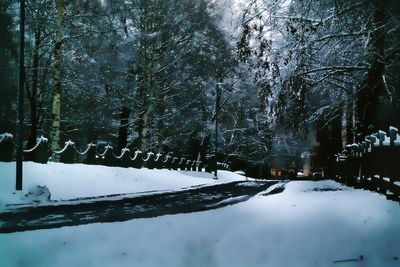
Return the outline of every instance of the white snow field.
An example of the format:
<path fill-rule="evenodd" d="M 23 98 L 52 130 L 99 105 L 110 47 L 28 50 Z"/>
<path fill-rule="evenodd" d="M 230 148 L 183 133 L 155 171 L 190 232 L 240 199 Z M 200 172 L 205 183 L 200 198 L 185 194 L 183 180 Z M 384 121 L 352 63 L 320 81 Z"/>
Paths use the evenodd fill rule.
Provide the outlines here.
<path fill-rule="evenodd" d="M 38 191 L 36 186 L 45 186 L 49 189 L 51 196 L 51 200 L 64 200 L 76 198 L 101 196 L 106 195 L 143 192 L 157 190 L 175 190 L 196 185 L 216 183 L 221 183 L 245 179 L 245 177 L 231 172 L 223 171 L 219 171 L 219 180 L 214 180 L 212 174 L 186 171 L 155 170 L 130 168 L 110 167 L 96 165 L 74 164 L 66 164 L 50 162 L 47 164 L 40 164 L 32 162 L 24 162 L 23 192 L 15 192 L 15 162 L 8 163 L 0 162 L 0 211 L 7 204 L 27 203 L 32 202 L 32 195 L 26 196 L 28 192 Z M 45 201 L 46 194 L 37 195 L 37 201 Z"/>
<path fill-rule="evenodd" d="M 194 266 L 215 267 L 318 266 L 400 266 L 400 207 L 398 203 L 386 200 L 383 196 L 363 190 L 355 190 L 330 181 L 308 182 L 297 181 L 287 183 L 284 193 L 267 196 L 260 194 L 244 202 L 218 209 L 194 213 L 171 215 L 113 223 L 100 223 L 71 227 L 6 234 L 0 234 L 0 265 L 9 267 L 18 266 L 41 267 L 52 266 L 91 266 L 100 267 L 123 266 L 183 267 Z M 362 261 L 346 261 L 359 259 Z"/>

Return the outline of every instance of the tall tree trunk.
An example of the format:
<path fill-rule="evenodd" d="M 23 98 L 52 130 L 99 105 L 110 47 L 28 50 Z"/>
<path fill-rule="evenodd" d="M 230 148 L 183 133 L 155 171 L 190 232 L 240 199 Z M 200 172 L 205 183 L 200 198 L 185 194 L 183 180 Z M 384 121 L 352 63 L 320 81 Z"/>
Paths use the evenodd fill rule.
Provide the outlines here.
<path fill-rule="evenodd" d="M 164 121 L 163 117 L 165 108 L 165 101 L 164 97 L 161 97 L 158 104 L 157 105 L 157 113 L 158 117 L 157 122 L 157 136 L 158 152 L 163 152 L 163 142 L 165 138 L 166 134 L 166 130 Z"/>
<path fill-rule="evenodd" d="M 62 55 L 62 41 L 63 17 L 65 2 L 65 0 L 56 0 L 56 7 L 55 30 L 56 34 L 55 41 L 54 59 L 53 76 L 53 92 L 52 115 L 52 123 L 50 135 L 51 143 L 51 149 L 55 150 L 59 149 L 60 137 L 60 130 L 61 96 L 61 77 Z"/>
<path fill-rule="evenodd" d="M 346 95 L 344 104 L 343 108 L 342 121 L 342 143 L 343 147 L 348 144 L 356 142 L 355 141 L 355 101 L 353 96 L 351 95 Z"/>
<path fill-rule="evenodd" d="M 33 58 L 32 79 L 32 87 L 30 96 L 29 101 L 30 99 L 30 115 L 31 127 L 28 140 L 28 148 L 31 148 L 35 146 L 37 137 L 38 121 L 38 109 L 37 111 L 38 103 L 37 97 L 38 91 L 38 80 L 39 58 L 39 48 L 41 44 L 41 33 L 39 28 L 35 28 L 35 42 Z"/>
<path fill-rule="evenodd" d="M 143 64 L 144 68 L 143 72 L 144 84 L 142 97 L 144 105 L 140 114 L 140 120 L 142 123 L 142 127 L 140 135 L 141 137 L 141 144 L 140 149 L 143 151 L 152 149 L 151 145 L 153 144 L 154 138 L 152 134 L 153 126 L 154 109 L 158 101 L 155 89 L 155 69 L 154 62 L 156 45 L 151 36 L 151 34 L 159 30 L 155 27 L 151 12 L 149 10 L 148 1 L 142 2 L 143 8 L 143 31 L 145 35 L 142 46 L 144 53 L 144 57 Z"/>
<path fill-rule="evenodd" d="M 122 149 L 127 147 L 128 127 L 130 111 L 130 109 L 126 107 L 122 107 L 120 115 L 120 125 L 118 135 L 118 142 L 119 140 L 118 146 L 119 150 L 123 150 Z"/>
<path fill-rule="evenodd" d="M 359 134 L 358 139 L 363 139 L 365 135 L 369 134 L 374 131 L 377 131 L 380 125 L 378 118 L 380 109 L 379 104 L 380 104 L 379 99 L 384 89 L 383 75 L 385 70 L 384 58 L 386 30 L 385 26 L 386 20 L 385 7 L 384 0 L 377 0 L 372 2 L 373 8 L 373 18 L 371 38 L 372 47 L 371 48 L 371 66 L 367 74 L 366 79 L 358 92 L 357 101 L 357 116 L 359 124 Z"/>
<path fill-rule="evenodd" d="M 140 120 L 142 125 L 140 134 L 138 135 L 141 137 L 140 148 L 141 151 L 145 151 L 148 149 L 150 141 L 151 119 L 151 113 L 153 108 L 152 101 L 152 96 L 149 96 L 149 99 L 147 99 L 147 103 L 144 106 L 144 108 L 140 114 Z"/>
<path fill-rule="evenodd" d="M 344 148 L 347 143 L 348 145 L 348 131 L 349 133 L 348 126 L 348 122 L 349 104 L 349 100 L 348 96 L 344 94 L 345 95 L 343 95 L 345 99 L 343 103 L 342 110 L 341 126 L 342 126 L 341 136 L 342 144 L 342 148 Z"/>

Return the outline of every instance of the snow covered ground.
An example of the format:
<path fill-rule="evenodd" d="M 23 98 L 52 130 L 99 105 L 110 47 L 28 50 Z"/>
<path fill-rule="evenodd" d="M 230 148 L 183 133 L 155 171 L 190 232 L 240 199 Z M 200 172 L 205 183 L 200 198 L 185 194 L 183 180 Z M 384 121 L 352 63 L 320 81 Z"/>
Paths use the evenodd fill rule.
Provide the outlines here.
<path fill-rule="evenodd" d="M 64 200 L 68 199 L 116 194 L 133 193 L 143 192 L 157 190 L 174 190 L 197 185 L 215 183 L 220 183 L 238 180 L 243 180 L 246 178 L 237 174 L 225 171 L 219 171 L 219 180 L 213 180 L 213 174 L 184 171 L 157 170 L 111 167 L 95 165 L 53 163 L 41 164 L 30 162 L 24 162 L 24 169 L 23 192 L 15 192 L 15 162 L 9 163 L 0 162 L 0 211 L 6 204 L 25 203 L 33 201 L 31 200 L 45 201 L 46 193 L 40 194 L 35 199 L 34 194 L 44 190 L 36 186 L 45 186 L 49 189 L 51 196 L 51 200 Z M 30 196 L 26 196 L 28 192 L 31 192 Z"/>
<path fill-rule="evenodd" d="M 283 193 L 267 196 L 260 194 L 244 202 L 214 210 L 185 214 L 172 215 L 114 223 L 101 223 L 71 227 L 6 234 L 0 234 L 0 258 L 1 266 L 69 266 L 171 266 L 175 267 L 198 266 L 217 267 L 295 266 L 400 266 L 400 207 L 398 203 L 386 200 L 383 196 L 363 190 L 355 190 L 330 181 L 308 182 L 297 181 L 288 183 Z M 342 260 L 361 259 L 361 261 L 340 262 Z"/>

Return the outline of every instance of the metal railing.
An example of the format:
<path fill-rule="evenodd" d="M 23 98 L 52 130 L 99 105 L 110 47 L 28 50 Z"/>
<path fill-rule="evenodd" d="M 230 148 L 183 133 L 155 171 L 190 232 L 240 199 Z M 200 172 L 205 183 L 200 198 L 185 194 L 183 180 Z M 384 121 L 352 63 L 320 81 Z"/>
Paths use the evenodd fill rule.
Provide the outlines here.
<path fill-rule="evenodd" d="M 400 201 L 400 137 L 398 133 L 398 129 L 394 127 L 389 127 L 389 134 L 383 131 L 379 131 L 374 134 L 366 136 L 363 142 L 352 144 L 348 144 L 342 153 L 336 155 L 335 168 L 336 180 L 345 184 L 358 188 L 362 188 L 381 193 L 386 195 L 388 199 Z"/>
<path fill-rule="evenodd" d="M 216 167 L 221 170 L 229 170 L 229 165 L 222 163 L 215 163 L 215 157 L 211 155 L 207 155 L 204 162 L 192 158 L 175 156 L 172 152 L 164 153 L 143 152 L 139 150 L 133 151 L 127 148 L 123 149 L 115 154 L 112 145 L 98 146 L 90 142 L 81 152 L 76 146 L 74 142 L 70 140 L 65 143 L 63 148 L 57 151 L 51 150 L 47 138 L 41 136 L 37 141 L 36 145 L 30 149 L 23 150 L 24 161 L 30 161 L 45 164 L 49 161 L 55 161 L 68 164 L 80 163 L 84 164 L 139 168 L 145 167 L 151 169 L 164 169 L 175 170 L 196 171 L 200 172 L 204 171 L 212 173 Z M 9 134 L 3 134 L 4 138 L 0 142 L 0 161 L 12 161 L 14 153 L 15 145 L 13 141 L 13 136 Z"/>

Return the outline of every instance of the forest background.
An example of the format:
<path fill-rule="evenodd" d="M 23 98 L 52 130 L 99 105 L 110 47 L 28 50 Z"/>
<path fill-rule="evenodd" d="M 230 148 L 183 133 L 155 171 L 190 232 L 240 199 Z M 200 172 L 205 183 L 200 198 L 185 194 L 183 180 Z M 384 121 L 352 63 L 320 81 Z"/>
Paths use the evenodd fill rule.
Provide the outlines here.
<path fill-rule="evenodd" d="M 25 75 L 25 121 L 24 136 L 26 149 L 33 147 L 39 135 L 49 136 L 52 149 L 58 149 L 64 141 L 71 139 L 80 147 L 90 142 L 110 142 L 117 149 L 127 148 L 158 151 L 173 151 L 177 154 L 195 156 L 215 150 L 213 140 L 217 89 L 220 96 L 218 103 L 219 117 L 218 143 L 221 151 L 257 160 L 275 152 L 300 153 L 311 150 L 319 141 L 319 152 L 324 158 L 342 150 L 344 144 L 361 140 L 368 134 L 391 125 L 400 126 L 399 57 L 400 53 L 400 2 L 385 0 L 250 0 L 246 1 L 228 0 L 30 0 L 27 4 Z M 18 46 L 19 24 L 18 1 L 2 0 L 0 4 L 0 133 L 15 133 L 18 79 Z"/>

